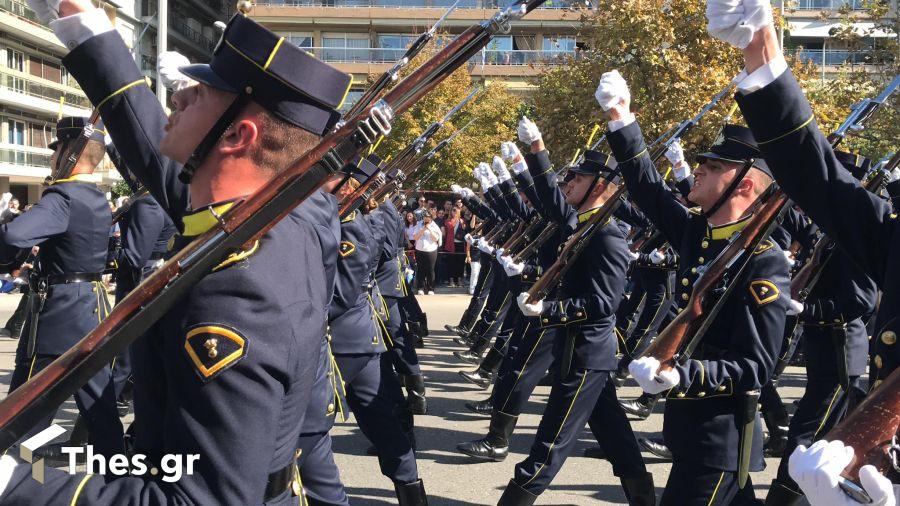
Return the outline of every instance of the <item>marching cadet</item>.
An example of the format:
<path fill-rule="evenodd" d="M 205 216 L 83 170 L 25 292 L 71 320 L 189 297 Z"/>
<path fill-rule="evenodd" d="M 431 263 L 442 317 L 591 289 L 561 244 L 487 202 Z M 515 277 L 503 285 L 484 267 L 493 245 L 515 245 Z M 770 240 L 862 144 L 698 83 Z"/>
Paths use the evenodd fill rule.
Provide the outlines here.
<path fill-rule="evenodd" d="M 518 465 L 498 504 L 503 505 L 531 505 L 548 486 L 563 465 L 586 422 L 603 431 L 597 436 L 613 464 L 613 473 L 620 478 L 630 504 L 651 505 L 656 503 L 651 475 L 646 470 L 630 425 L 617 400 L 611 374 L 616 368 L 615 313 L 624 291 L 625 276 L 630 257 L 621 230 L 612 222 L 599 225 L 586 248 L 563 278 L 553 301 L 540 300 L 529 304 L 527 291 L 517 298 L 519 307 L 525 316 L 540 318 L 539 325 L 542 329 L 557 328 L 553 350 L 554 365 L 558 368 L 544 412 L 528 457 Z M 582 164 L 570 168 L 571 178 L 563 191 L 559 190 L 540 132 L 530 120 L 523 118 L 519 126 L 519 140 L 531 146 L 531 152 L 526 159 L 545 218 L 558 224 L 565 236 L 578 233 L 585 222 L 600 209 L 615 190 L 618 181 L 614 163 L 608 156 L 588 151 Z"/>
<path fill-rule="evenodd" d="M 664 440 L 673 454 L 674 463 L 660 504 L 669 505 L 752 503 L 755 499 L 748 472 L 763 469 L 762 439 L 755 392 L 770 378 L 781 343 L 789 297 L 788 268 L 781 251 L 772 241 L 764 241 L 753 253 L 744 277 L 731 281 L 738 284 L 689 360 L 664 371 L 653 357 L 642 357 L 629 364 L 629 371 L 644 391 L 651 394 L 668 391 L 663 429 Z M 603 75 L 595 95 L 610 119 L 607 138 L 633 200 L 679 253 L 677 305 L 684 308 L 700 272 L 751 219 L 751 206 L 772 181 L 749 129 L 727 124 L 709 151 L 697 157 L 699 165 L 694 171 L 695 182 L 688 198 L 700 206 L 699 213 L 682 206 L 668 189 L 650 159 L 639 126 L 629 109 L 630 93 L 626 83 L 616 70 Z"/>
<path fill-rule="evenodd" d="M 111 214 L 105 195 L 92 181 L 91 175 L 105 155 L 104 132 L 102 125 L 92 126 L 88 118 L 66 117 L 57 122 L 57 140 L 50 144 L 52 181 L 37 204 L 16 219 L 0 227 L 0 242 L 8 252 L 40 245 L 37 267 L 37 283 L 30 289 L 26 321 L 16 350 L 15 367 L 10 383 L 10 391 L 15 390 L 73 346 L 93 329 L 109 313 L 109 304 L 100 277 L 106 263 Z M 107 457 L 124 451 L 123 428 L 118 416 L 115 391 L 110 370 L 104 368 L 77 391 L 75 400 L 88 433 L 88 441 L 97 453 Z M 34 426 L 28 435 L 33 435 L 49 426 L 54 417 L 50 416 Z M 89 136 L 81 152 L 77 152 L 77 140 L 84 135 Z"/>
<path fill-rule="evenodd" d="M 105 483 L 102 478 L 47 469 L 43 485 L 29 479 L 30 466 L 11 466 L 11 457 L 4 457 L 0 474 L 10 478 L 0 501 L 9 504 L 160 504 L 296 504 L 301 491 L 296 472 L 296 444 L 310 395 L 329 304 L 323 255 L 312 224 L 296 209 L 258 240 L 230 256 L 203 278 L 134 346 L 135 401 L 134 444 L 136 452 L 146 456 L 147 467 L 158 468 L 162 455 L 177 454 L 191 459 L 194 471 L 171 483 L 146 470 Z M 192 65 L 181 70 L 200 83 L 173 94 L 174 113 L 167 119 L 127 48 L 103 11 L 82 0 L 65 0 L 56 6 L 36 0 L 29 4 L 48 21 L 62 15 L 52 26 L 70 52 L 63 62 L 98 108 L 124 160 L 180 229 L 175 248 L 209 229 L 238 200 L 252 193 L 318 142 L 339 120 L 338 108 L 351 79 L 281 39 L 240 13 L 230 20 L 210 65 Z"/>
<path fill-rule="evenodd" d="M 331 347 L 341 379 L 346 386 L 347 400 L 360 428 L 376 449 L 382 473 L 393 481 L 399 502 L 403 505 L 425 504 L 427 500 L 423 483 L 419 477 L 414 450 L 412 415 L 403 396 L 399 381 L 391 370 L 382 366 L 382 355 L 387 349 L 377 325 L 375 313 L 369 298 L 371 256 L 380 254 L 381 244 L 376 242 L 372 226 L 358 209 L 340 220 L 341 236 L 338 253 L 337 279 L 329 315 L 329 330 Z M 345 170 L 353 175 L 349 178 L 342 174 L 335 175 L 322 188 L 335 193 L 339 201 L 349 196 L 361 183 L 378 171 L 378 167 L 364 157 L 358 164 L 352 163 Z"/>
<path fill-rule="evenodd" d="M 738 85 L 737 102 L 780 186 L 829 237 L 833 238 L 844 253 L 870 276 L 883 292 L 869 351 L 870 360 L 869 377 L 873 390 L 897 367 L 900 357 L 896 334 L 900 331 L 899 272 L 895 267 L 898 233 L 897 217 L 889 203 L 863 188 L 853 175 L 844 168 L 825 136 L 820 132 L 809 104 L 785 60 L 774 28 L 770 5 L 762 2 L 747 10 L 744 2 L 729 3 L 712 0 L 707 9 L 711 34 L 743 50 L 746 76 Z M 789 472 L 812 504 L 847 504 L 848 499 L 838 487 L 836 477 L 850 461 L 852 454 L 840 441 L 819 441 L 810 448 L 800 445 L 790 459 Z M 865 465 L 860 472 L 863 487 L 871 496 L 884 502 L 891 494 L 890 481 Z"/>
<path fill-rule="evenodd" d="M 403 271 L 405 233 L 403 219 L 394 205 L 389 201 L 385 201 L 369 216 L 374 221 L 380 219 L 385 232 L 385 237 L 380 251 L 376 251 L 378 265 L 374 280 L 385 306 L 385 314 L 383 324 L 389 339 L 389 350 L 383 357 L 395 369 L 407 391 L 407 402 L 413 415 L 425 415 L 427 411 L 427 403 L 424 380 L 413 340 L 414 336 L 407 331 L 404 317 L 399 308 L 399 300 L 407 295 Z"/>

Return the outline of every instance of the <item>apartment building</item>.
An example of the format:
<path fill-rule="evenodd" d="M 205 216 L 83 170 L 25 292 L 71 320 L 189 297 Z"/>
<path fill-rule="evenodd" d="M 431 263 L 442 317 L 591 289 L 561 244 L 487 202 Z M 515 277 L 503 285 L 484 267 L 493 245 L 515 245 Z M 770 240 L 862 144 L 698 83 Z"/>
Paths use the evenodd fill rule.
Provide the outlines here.
<path fill-rule="evenodd" d="M 75 80 L 70 79 L 60 61 L 66 51 L 49 28 L 39 22 L 35 14 L 26 7 L 25 0 L 0 0 L 0 192 L 11 192 L 24 204 L 36 202 L 40 196 L 42 183 L 49 174 L 50 151 L 47 146 L 55 136 L 55 126 L 58 115 L 90 115 L 91 105 Z M 192 61 L 207 61 L 219 36 L 213 22 L 227 19 L 234 11 L 234 2 L 222 0 L 178 0 L 168 3 L 168 48 L 185 53 Z M 129 2 L 107 1 L 101 4 L 130 48 L 145 75 L 155 78 L 156 52 L 157 0 L 133 0 Z M 122 179 L 107 160 L 94 177 L 99 184 L 107 187 Z"/>

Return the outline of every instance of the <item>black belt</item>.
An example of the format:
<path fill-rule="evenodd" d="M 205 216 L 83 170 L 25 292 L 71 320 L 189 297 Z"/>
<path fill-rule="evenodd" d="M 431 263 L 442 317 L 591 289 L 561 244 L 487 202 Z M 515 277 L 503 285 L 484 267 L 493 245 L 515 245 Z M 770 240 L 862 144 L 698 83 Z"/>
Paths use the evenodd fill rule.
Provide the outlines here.
<path fill-rule="evenodd" d="M 291 489 L 293 494 L 292 484 L 295 478 L 294 471 L 295 461 L 292 459 L 290 463 L 282 469 L 269 474 L 265 494 L 264 502 L 268 502 L 273 500 L 282 494 L 286 490 Z"/>
<path fill-rule="evenodd" d="M 102 273 L 66 273 L 68 274 L 52 275 L 46 277 L 48 285 L 65 284 L 71 283 L 90 282 L 101 281 L 102 277 Z"/>

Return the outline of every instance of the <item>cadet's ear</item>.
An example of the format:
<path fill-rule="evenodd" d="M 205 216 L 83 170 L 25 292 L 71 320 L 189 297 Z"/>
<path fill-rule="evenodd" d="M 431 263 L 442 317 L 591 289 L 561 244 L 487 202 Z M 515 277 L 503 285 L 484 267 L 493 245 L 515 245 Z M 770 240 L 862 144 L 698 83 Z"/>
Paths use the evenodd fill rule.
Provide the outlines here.
<path fill-rule="evenodd" d="M 236 121 L 228 128 L 220 141 L 217 145 L 217 148 L 221 154 L 231 156 L 246 156 L 250 151 L 259 138 L 259 128 L 257 124 L 253 119 L 245 117 Z"/>

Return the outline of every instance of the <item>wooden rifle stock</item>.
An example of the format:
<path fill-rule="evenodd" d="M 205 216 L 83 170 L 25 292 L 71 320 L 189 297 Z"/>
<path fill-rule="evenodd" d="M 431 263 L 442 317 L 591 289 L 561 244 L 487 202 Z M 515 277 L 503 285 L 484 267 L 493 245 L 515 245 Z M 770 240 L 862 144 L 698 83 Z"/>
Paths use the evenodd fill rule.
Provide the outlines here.
<path fill-rule="evenodd" d="M 520 251 L 513 256 L 513 261 L 516 263 L 521 263 L 530 259 L 533 255 L 537 253 L 541 246 L 548 241 L 558 229 L 558 224 L 551 222 L 545 226 L 537 237 L 533 241 L 529 243 Z"/>
<path fill-rule="evenodd" d="M 859 482 L 859 469 L 865 465 L 873 465 L 883 474 L 891 465 L 892 461 L 888 453 L 894 439 L 900 429 L 900 368 L 897 368 L 867 396 L 852 412 L 825 435 L 824 439 L 828 441 L 840 440 L 846 445 L 853 447 L 855 456 L 841 474 L 844 480 L 840 485 L 848 494 L 857 499 L 868 499 L 862 488 L 855 484 Z"/>
<path fill-rule="evenodd" d="M 504 246 L 505 253 L 511 257 L 516 253 L 521 246 L 527 242 L 538 228 L 542 225 L 543 221 L 537 216 L 535 216 L 524 230 L 520 233 L 515 234 Z"/>
<path fill-rule="evenodd" d="M 516 229 L 510 236 L 500 247 L 505 252 L 510 246 L 518 237 L 522 235 L 526 228 L 525 222 L 519 222 Z"/>
<path fill-rule="evenodd" d="M 539 6 L 545 0 L 529 0 L 506 8 L 490 20 L 469 27 L 385 94 L 382 100 L 368 107 L 322 138 L 319 143 L 243 201 L 239 202 L 218 219 L 217 225 L 195 239 L 137 287 L 91 332 L 48 366 L 0 401 L 0 450 L 5 450 L 18 440 L 36 423 L 51 413 L 133 341 L 143 334 L 211 270 L 229 255 L 260 237 L 307 198 L 346 161 L 371 144 L 390 126 L 383 124 L 384 120 L 402 113 L 483 48 L 494 34 L 508 26 L 510 20 L 521 16 Z"/>
<path fill-rule="evenodd" d="M 661 234 L 654 226 L 647 231 L 650 233 L 645 233 L 631 244 L 630 249 L 633 253 L 639 253 L 643 250 L 646 245 L 655 241 Z"/>
<path fill-rule="evenodd" d="M 130 209 L 136 200 L 137 200 L 150 192 L 145 188 L 143 188 L 133 194 L 113 213 L 112 218 L 112 223 L 115 224 L 119 222 Z"/>

